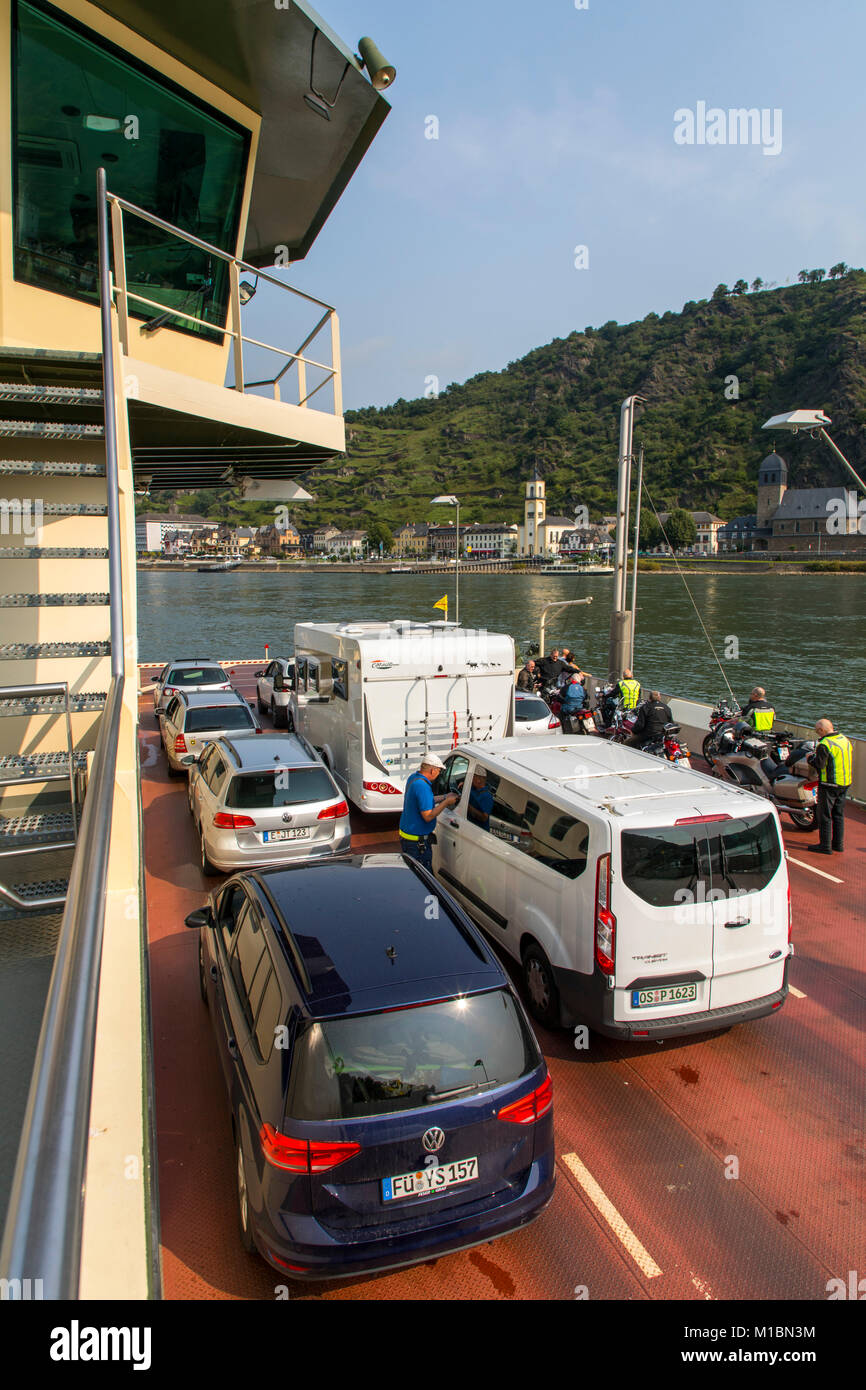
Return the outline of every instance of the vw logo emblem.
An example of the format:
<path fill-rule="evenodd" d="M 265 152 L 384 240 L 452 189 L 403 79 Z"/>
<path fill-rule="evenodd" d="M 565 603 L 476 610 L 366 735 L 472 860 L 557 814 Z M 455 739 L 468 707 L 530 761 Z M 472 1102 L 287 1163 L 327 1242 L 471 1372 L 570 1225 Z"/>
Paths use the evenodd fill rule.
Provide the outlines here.
<path fill-rule="evenodd" d="M 293 820 L 293 816 L 287 812 L 282 815 L 282 821 L 287 824 Z"/>
<path fill-rule="evenodd" d="M 427 1130 L 424 1134 L 422 1140 L 424 1149 L 429 1153 L 436 1153 L 443 1147 L 445 1140 L 445 1135 L 443 1129 L 434 1127 Z"/>

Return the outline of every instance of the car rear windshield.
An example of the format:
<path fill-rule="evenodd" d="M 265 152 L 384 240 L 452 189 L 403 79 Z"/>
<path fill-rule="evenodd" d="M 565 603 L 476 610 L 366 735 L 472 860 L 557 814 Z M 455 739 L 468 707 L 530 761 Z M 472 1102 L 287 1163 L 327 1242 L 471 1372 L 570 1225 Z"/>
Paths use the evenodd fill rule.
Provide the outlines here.
<path fill-rule="evenodd" d="M 293 1118 L 308 1120 L 345 1119 L 418 1108 L 519 1080 L 540 1065 L 539 1051 L 510 993 L 499 990 L 428 1005 L 311 1024 L 296 1043 L 286 1112 Z"/>
<path fill-rule="evenodd" d="M 324 767 L 313 766 L 298 769 L 292 768 L 256 773 L 241 774 L 233 778 L 226 795 L 226 805 L 238 809 L 251 808 L 266 809 L 335 800 L 339 793 Z"/>
<path fill-rule="evenodd" d="M 713 890 L 717 896 L 733 896 L 766 888 L 781 864 L 781 849 L 776 821 L 770 813 L 759 817 L 623 832 L 621 848 L 623 882 L 642 900 L 653 906 L 672 906 L 688 900 L 684 894 Z"/>
<path fill-rule="evenodd" d="M 523 699 L 515 702 L 515 714 L 517 722 L 527 722 L 548 717 L 550 712 L 547 705 L 541 700 Z"/>
<path fill-rule="evenodd" d="M 249 710 L 240 704 L 236 706 L 214 706 L 187 710 L 184 731 L 192 733 L 212 732 L 221 730 L 230 731 L 244 730 L 255 727 L 255 722 Z"/>
<path fill-rule="evenodd" d="M 172 671 L 169 676 L 167 684 L 179 687 L 186 687 L 204 685 L 217 685 L 228 684 L 228 678 L 221 669 L 214 667 L 206 667 L 194 668 L 184 667 Z"/>

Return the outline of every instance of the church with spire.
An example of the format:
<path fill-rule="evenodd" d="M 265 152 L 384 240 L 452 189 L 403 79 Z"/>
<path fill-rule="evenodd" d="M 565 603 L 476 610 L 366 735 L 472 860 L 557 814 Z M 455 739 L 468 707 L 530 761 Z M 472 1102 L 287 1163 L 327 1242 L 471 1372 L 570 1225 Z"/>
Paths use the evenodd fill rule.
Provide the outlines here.
<path fill-rule="evenodd" d="M 523 525 L 519 528 L 518 553 L 523 558 L 543 557 L 550 558 L 558 555 L 562 537 L 566 532 L 574 531 L 575 519 L 561 516 L 546 516 L 546 485 L 536 466 L 531 477 L 525 484 L 524 515 Z"/>

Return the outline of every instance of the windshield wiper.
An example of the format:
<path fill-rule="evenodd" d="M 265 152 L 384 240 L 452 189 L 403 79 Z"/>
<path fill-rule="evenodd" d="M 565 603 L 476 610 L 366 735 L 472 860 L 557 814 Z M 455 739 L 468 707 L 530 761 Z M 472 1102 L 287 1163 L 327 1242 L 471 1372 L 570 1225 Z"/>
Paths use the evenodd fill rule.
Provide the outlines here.
<path fill-rule="evenodd" d="M 444 1091 L 430 1091 L 424 1101 L 428 1104 L 446 1098 L 498 1085 L 498 1079 L 474 1082 Z"/>

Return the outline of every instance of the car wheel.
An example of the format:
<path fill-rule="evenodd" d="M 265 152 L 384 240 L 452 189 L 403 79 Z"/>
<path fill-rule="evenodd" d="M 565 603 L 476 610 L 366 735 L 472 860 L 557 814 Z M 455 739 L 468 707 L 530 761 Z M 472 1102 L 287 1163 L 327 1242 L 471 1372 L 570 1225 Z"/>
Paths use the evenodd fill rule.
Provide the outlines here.
<path fill-rule="evenodd" d="M 201 840 L 201 846 L 200 865 L 202 874 L 207 877 L 214 876 L 219 872 L 211 862 L 208 857 L 206 852 L 204 836 L 200 830 Z"/>
<path fill-rule="evenodd" d="M 523 969 L 529 1009 L 534 1018 L 545 1027 L 552 1028 L 559 1026 L 560 1016 L 560 1006 L 559 995 L 552 968 L 545 954 L 537 944 L 532 943 L 525 950 L 522 957 Z"/>
<path fill-rule="evenodd" d="M 252 1233 L 250 1221 L 249 1198 L 241 1140 L 237 1141 L 237 1176 L 238 1218 L 240 1238 L 244 1249 L 249 1253 L 256 1253 L 256 1246 Z"/>
<path fill-rule="evenodd" d="M 167 756 L 167 770 L 169 778 L 179 778 L 184 770 L 175 768 Z"/>
<path fill-rule="evenodd" d="M 203 946 L 202 939 L 200 933 L 199 940 L 198 958 L 199 966 L 199 976 L 200 994 L 206 1006 L 208 1005 L 208 1000 L 206 979 L 205 972 Z"/>
<path fill-rule="evenodd" d="M 290 732 L 295 732 L 295 723 L 291 709 L 287 706 L 285 710 L 285 729 Z"/>
<path fill-rule="evenodd" d="M 257 707 L 260 714 L 266 713 L 266 707 L 261 699 L 257 686 L 256 699 Z"/>

